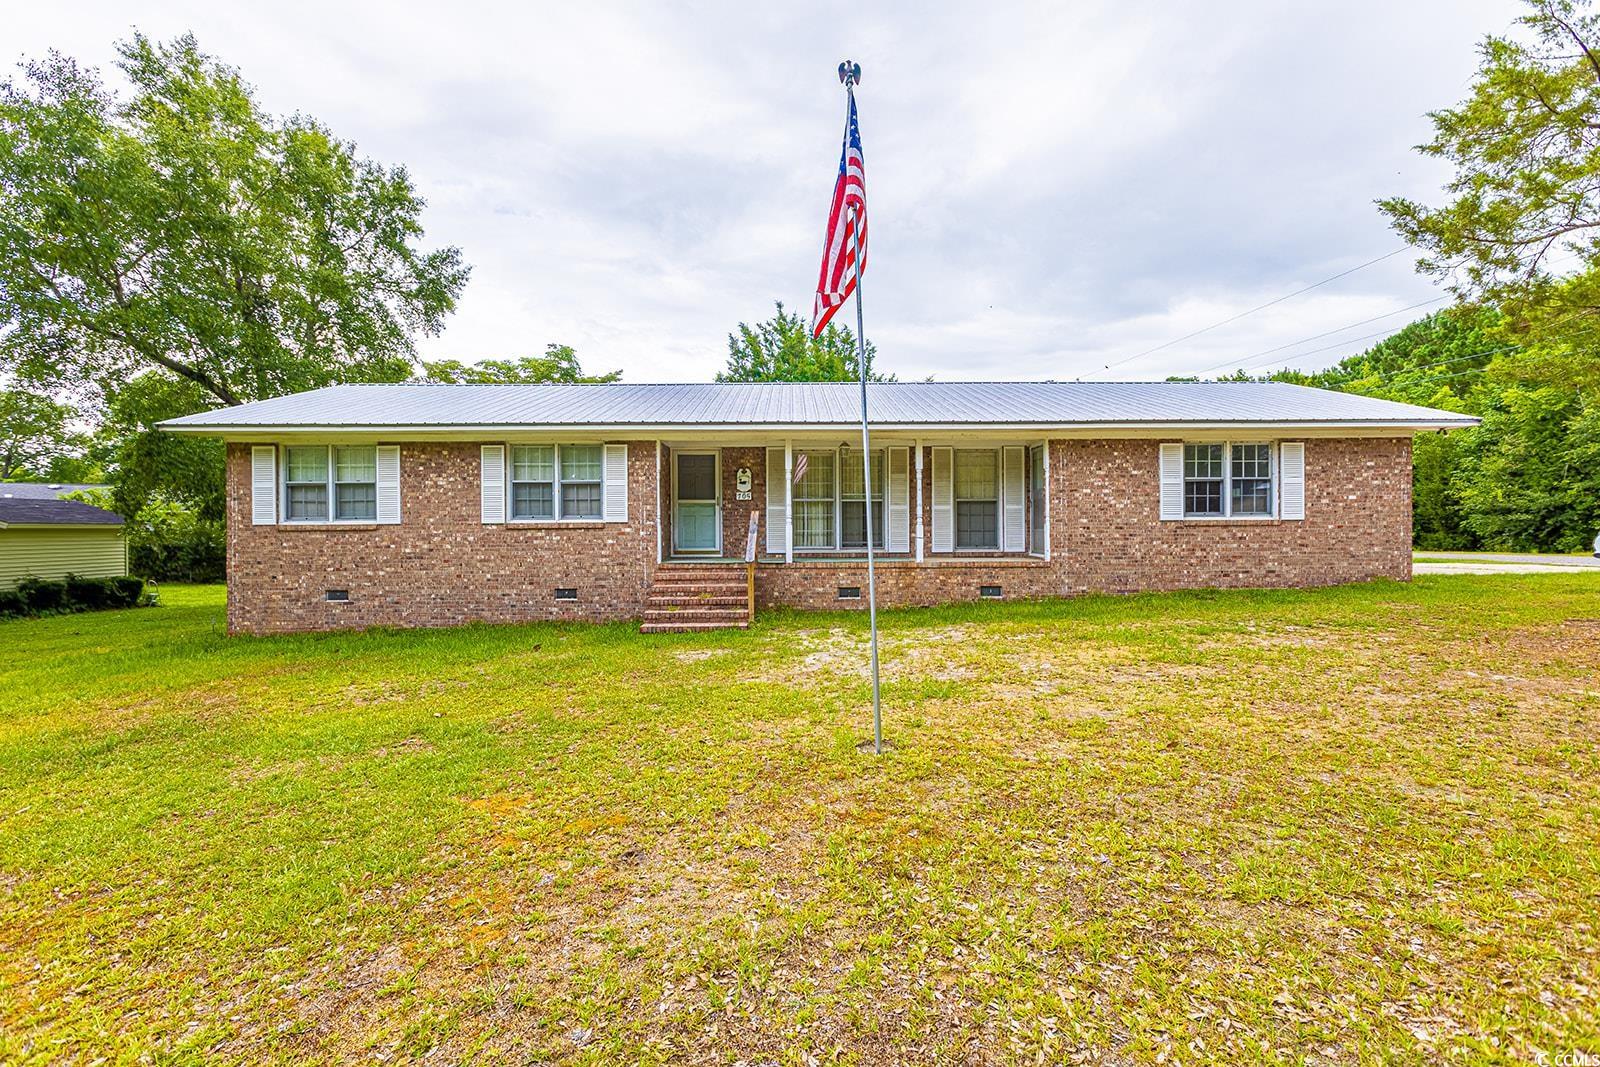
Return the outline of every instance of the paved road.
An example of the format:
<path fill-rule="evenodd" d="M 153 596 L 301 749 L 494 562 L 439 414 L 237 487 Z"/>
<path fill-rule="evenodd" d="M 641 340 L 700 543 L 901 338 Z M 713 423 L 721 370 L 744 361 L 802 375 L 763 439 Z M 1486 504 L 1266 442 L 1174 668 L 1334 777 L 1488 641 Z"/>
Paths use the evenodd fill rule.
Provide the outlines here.
<path fill-rule="evenodd" d="M 1416 553 L 1419 558 L 1427 562 L 1414 562 L 1413 571 L 1418 574 L 1439 573 L 1468 573 L 1481 574 L 1504 573 L 1549 573 L 1570 572 L 1574 570 L 1600 572 L 1600 559 L 1592 555 L 1557 555 L 1506 553 L 1440 552 L 1425 551 Z"/>

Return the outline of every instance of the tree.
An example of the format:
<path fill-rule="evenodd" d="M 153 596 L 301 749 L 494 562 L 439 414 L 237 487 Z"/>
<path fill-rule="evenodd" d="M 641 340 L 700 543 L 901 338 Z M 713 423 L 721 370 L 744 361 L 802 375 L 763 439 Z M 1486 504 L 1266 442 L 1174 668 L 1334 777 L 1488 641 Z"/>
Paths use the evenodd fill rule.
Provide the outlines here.
<path fill-rule="evenodd" d="M 24 80 L 0 85 L 0 324 L 0 362 L 32 382 L 110 387 L 154 368 L 197 387 L 209 403 L 233 404 L 346 380 L 405 380 L 415 357 L 412 334 L 437 334 L 469 275 L 456 247 L 420 251 L 422 202 L 403 167 L 386 168 L 362 156 L 315 120 L 299 115 L 277 122 L 264 115 L 238 72 L 204 53 L 189 35 L 161 45 L 139 34 L 119 45 L 119 67 L 133 88 L 126 101 L 114 98 L 97 76 L 58 53 L 26 66 Z"/>
<path fill-rule="evenodd" d="M 30 479 L 77 480 L 62 474 L 77 475 L 84 443 L 82 435 L 73 431 L 70 424 L 74 414 L 72 409 L 45 396 L 19 389 L 0 389 L 0 481 Z"/>
<path fill-rule="evenodd" d="M 549 343 L 543 356 L 524 356 L 514 360 L 487 359 L 471 364 L 451 359 L 423 362 L 421 378 L 426 381 L 454 384 L 532 384 L 555 383 L 605 383 L 619 381 L 621 370 L 595 375 L 585 375 L 572 346 Z"/>
<path fill-rule="evenodd" d="M 1425 253 L 1419 269 L 1447 280 L 1460 298 L 1496 307 L 1506 316 L 1505 329 L 1527 343 L 1520 362 L 1538 377 L 1558 377 L 1600 386 L 1600 363 L 1592 356 L 1600 344 L 1600 20 L 1571 0 L 1531 0 L 1532 12 L 1518 21 L 1531 32 L 1531 42 L 1489 36 L 1480 47 L 1482 60 L 1466 101 L 1431 114 L 1435 136 L 1418 150 L 1454 165 L 1449 203 L 1432 208 L 1401 197 L 1379 202 L 1399 233 Z M 1562 270 L 1562 251 L 1577 257 L 1576 271 Z"/>
<path fill-rule="evenodd" d="M 113 510 L 127 517 L 138 516 L 148 503 L 158 498 L 184 505 L 206 522 L 221 523 L 225 514 L 224 443 L 209 438 L 169 433 L 157 428 L 158 422 L 214 407 L 201 386 L 163 371 L 148 371 L 113 389 L 107 399 L 103 420 L 89 452 L 109 471 L 113 489 Z"/>
<path fill-rule="evenodd" d="M 742 322 L 728 340 L 729 355 L 726 367 L 716 380 L 726 382 L 788 381 L 857 381 L 859 364 L 856 338 L 849 329 L 830 324 L 818 338 L 813 338 L 808 324 L 799 315 L 786 312 L 783 304 L 778 301 L 774 317 L 753 327 Z M 892 380 L 874 372 L 875 346 L 869 340 L 866 345 L 868 379 L 877 381 Z"/>

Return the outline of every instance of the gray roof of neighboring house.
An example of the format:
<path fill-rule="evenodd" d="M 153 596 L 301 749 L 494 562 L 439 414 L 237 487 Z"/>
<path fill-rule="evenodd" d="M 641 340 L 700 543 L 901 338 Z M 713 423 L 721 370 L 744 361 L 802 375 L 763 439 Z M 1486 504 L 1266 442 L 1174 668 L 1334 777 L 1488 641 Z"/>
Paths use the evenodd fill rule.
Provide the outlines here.
<path fill-rule="evenodd" d="M 94 484 L 47 483 L 30 482 L 0 482 L 0 499 L 9 497 L 18 499 L 49 500 L 59 499 L 64 494 L 75 492 L 110 489 L 109 486 Z"/>
<path fill-rule="evenodd" d="M 853 383 L 745 383 L 533 385 L 447 385 L 414 383 L 335 386 L 177 418 L 161 424 L 166 428 L 192 432 L 234 432 L 261 429 L 409 429 L 583 427 L 752 427 L 793 428 L 849 426 L 859 421 L 859 386 Z M 1471 416 L 1353 394 L 1279 383 L 1057 382 L 874 383 L 868 386 L 870 419 L 882 429 L 951 426 L 1142 426 L 1255 423 L 1411 426 L 1431 429 L 1476 424 Z"/>
<path fill-rule="evenodd" d="M 122 517 L 112 512 L 77 501 L 54 499 L 27 499 L 0 497 L 0 526 L 35 525 L 124 525 Z"/>

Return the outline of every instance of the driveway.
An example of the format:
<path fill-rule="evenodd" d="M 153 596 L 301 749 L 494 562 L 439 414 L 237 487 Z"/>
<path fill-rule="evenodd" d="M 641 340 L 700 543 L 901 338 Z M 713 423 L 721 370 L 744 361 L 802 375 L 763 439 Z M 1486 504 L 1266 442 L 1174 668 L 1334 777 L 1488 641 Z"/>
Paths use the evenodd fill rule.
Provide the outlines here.
<path fill-rule="evenodd" d="M 1503 573 L 1550 573 L 1590 570 L 1600 574 L 1600 559 L 1591 554 L 1574 554 L 1568 555 L 1520 553 L 1444 552 L 1420 551 L 1414 554 L 1413 572 L 1417 574 L 1462 573 L 1482 574 Z"/>

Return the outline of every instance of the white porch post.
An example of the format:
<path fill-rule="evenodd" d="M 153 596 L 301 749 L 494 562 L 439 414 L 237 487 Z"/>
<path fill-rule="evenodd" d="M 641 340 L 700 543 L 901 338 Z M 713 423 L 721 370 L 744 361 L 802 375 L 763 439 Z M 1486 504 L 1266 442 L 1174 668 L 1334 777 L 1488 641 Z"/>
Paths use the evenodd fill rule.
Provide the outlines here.
<path fill-rule="evenodd" d="M 663 526 L 661 506 L 662 502 L 661 486 L 662 468 L 662 445 L 659 439 L 655 443 L 656 466 L 654 483 L 655 487 L 655 509 L 654 513 L 656 530 L 657 552 L 657 563 L 660 564 L 663 560 L 664 547 L 663 542 Z"/>
<path fill-rule="evenodd" d="M 785 563 L 793 563 L 793 460 L 792 439 L 786 438 L 784 443 L 785 455 Z"/>
<path fill-rule="evenodd" d="M 1052 557 L 1051 515 L 1052 509 L 1051 452 L 1050 441 L 1047 437 L 1043 443 L 1044 547 L 1044 558 L 1048 562 Z"/>
<path fill-rule="evenodd" d="M 914 442 L 915 459 L 914 472 L 916 488 L 915 559 L 921 563 L 924 559 L 924 519 L 923 496 L 923 441 L 917 438 Z"/>

